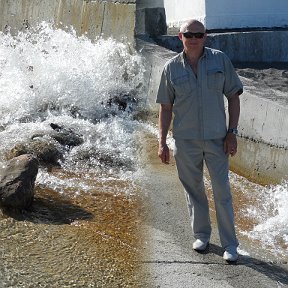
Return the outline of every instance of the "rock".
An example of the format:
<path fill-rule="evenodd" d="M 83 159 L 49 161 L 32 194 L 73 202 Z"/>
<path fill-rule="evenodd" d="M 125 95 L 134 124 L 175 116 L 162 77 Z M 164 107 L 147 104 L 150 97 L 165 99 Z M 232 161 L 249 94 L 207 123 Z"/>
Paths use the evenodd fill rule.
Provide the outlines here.
<path fill-rule="evenodd" d="M 77 157 L 77 161 L 83 161 L 86 163 L 89 161 L 91 161 L 93 166 L 97 165 L 103 169 L 107 168 L 107 169 L 111 168 L 122 169 L 132 169 L 133 165 L 133 161 L 131 159 L 123 158 L 119 155 L 117 155 L 117 153 L 110 154 L 109 152 L 102 150 L 97 150 L 94 148 L 88 150 L 84 150 L 80 151 L 79 152 L 76 157 Z M 95 159 L 95 161 L 91 160 Z"/>
<path fill-rule="evenodd" d="M 113 104 L 116 105 L 117 105 L 119 110 L 122 111 L 126 111 L 128 105 L 135 105 L 137 102 L 136 98 L 128 94 L 121 94 L 118 96 L 114 96 L 110 98 L 107 102 L 107 104 L 110 108 Z"/>
<path fill-rule="evenodd" d="M 57 124 L 51 123 L 50 126 L 54 130 L 47 134 L 36 134 L 32 136 L 32 139 L 25 143 L 19 143 L 15 145 L 7 155 L 7 159 L 11 159 L 18 156 L 25 154 L 32 154 L 37 158 L 41 165 L 50 167 L 53 166 L 60 166 L 59 160 L 63 160 L 63 154 L 71 147 L 81 145 L 84 141 L 81 136 L 77 135 L 73 130 L 62 127 Z"/>
<path fill-rule="evenodd" d="M 31 155 L 27 154 L 14 158 L 7 162 L 6 167 L 0 169 L 0 205 L 6 208 L 25 209 L 29 207 L 32 203 L 34 198 L 34 190 L 36 177 L 38 172 L 39 164 L 37 159 Z"/>
<path fill-rule="evenodd" d="M 63 153 L 60 148 L 61 147 L 57 147 L 57 143 L 59 145 L 56 141 L 52 141 L 52 138 L 49 142 L 49 139 L 42 138 L 38 138 L 32 140 L 27 143 L 23 144 L 18 144 L 12 149 L 7 157 L 9 159 L 25 154 L 31 154 L 35 156 L 42 165 L 52 165 L 59 166 L 59 160 L 63 160 Z"/>
<path fill-rule="evenodd" d="M 84 141 L 81 136 L 77 135 L 75 132 L 70 129 L 65 128 L 60 126 L 57 124 L 52 123 L 50 124 L 51 128 L 56 132 L 50 134 L 50 138 L 51 137 L 57 141 L 62 145 L 70 147 L 81 145 Z"/>

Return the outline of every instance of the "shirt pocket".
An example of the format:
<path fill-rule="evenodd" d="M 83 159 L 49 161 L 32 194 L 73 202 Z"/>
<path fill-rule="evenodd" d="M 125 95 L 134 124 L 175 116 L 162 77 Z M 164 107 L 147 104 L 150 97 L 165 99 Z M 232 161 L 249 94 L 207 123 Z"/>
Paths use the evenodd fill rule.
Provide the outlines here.
<path fill-rule="evenodd" d="M 207 83 L 208 89 L 219 90 L 223 90 L 225 78 L 223 69 L 221 68 L 212 68 L 207 71 Z"/>
<path fill-rule="evenodd" d="M 190 75 L 184 75 L 182 76 L 172 80 L 175 91 L 176 97 L 178 96 L 186 98 L 191 93 L 193 89 L 192 86 L 192 82 L 189 76 Z"/>

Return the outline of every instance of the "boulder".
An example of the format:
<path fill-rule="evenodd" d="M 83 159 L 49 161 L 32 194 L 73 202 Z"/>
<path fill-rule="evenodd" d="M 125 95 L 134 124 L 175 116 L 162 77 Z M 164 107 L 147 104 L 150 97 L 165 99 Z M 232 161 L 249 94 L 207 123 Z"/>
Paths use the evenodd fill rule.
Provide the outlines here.
<path fill-rule="evenodd" d="M 57 142 L 50 139 L 40 138 L 35 138 L 24 144 L 20 143 L 15 145 L 7 156 L 8 159 L 12 159 L 21 155 L 27 154 L 31 154 L 35 156 L 39 161 L 42 165 L 46 166 L 47 165 L 59 166 L 59 160 L 63 160 L 63 151 L 58 147 L 58 143 Z"/>
<path fill-rule="evenodd" d="M 36 177 L 38 172 L 39 164 L 38 159 L 29 154 L 25 154 L 18 157 L 16 157 L 8 161 L 5 167 L 0 168 L 0 203 L 1 207 L 18 209 L 20 210 L 28 208 L 32 204 L 34 197 L 34 190 Z"/>
<path fill-rule="evenodd" d="M 51 123 L 50 126 L 54 131 L 54 133 L 51 133 L 50 136 L 62 145 L 70 147 L 77 146 L 83 144 L 84 142 L 83 138 L 79 135 L 77 135 L 73 130 L 57 125 L 59 124 Z"/>

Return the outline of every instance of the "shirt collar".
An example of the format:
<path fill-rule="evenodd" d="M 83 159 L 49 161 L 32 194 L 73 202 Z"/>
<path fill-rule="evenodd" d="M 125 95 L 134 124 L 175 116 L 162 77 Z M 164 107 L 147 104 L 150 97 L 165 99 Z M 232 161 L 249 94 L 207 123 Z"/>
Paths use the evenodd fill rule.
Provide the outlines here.
<path fill-rule="evenodd" d="M 188 61 L 187 63 L 187 58 L 185 53 L 184 50 L 180 53 L 180 55 L 182 64 L 185 65 L 185 62 L 187 65 Z M 199 58 L 204 58 L 208 56 L 208 50 L 205 46 L 204 48 L 204 50 L 203 55 Z"/>

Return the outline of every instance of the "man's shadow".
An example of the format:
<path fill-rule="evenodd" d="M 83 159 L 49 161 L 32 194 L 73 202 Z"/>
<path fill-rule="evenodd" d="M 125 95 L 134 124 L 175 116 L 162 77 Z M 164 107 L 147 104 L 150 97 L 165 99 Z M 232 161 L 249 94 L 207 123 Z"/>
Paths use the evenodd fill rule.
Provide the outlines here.
<path fill-rule="evenodd" d="M 240 265 L 248 267 L 255 270 L 260 273 L 263 274 L 268 277 L 274 281 L 279 282 L 284 285 L 288 285 L 288 271 L 274 263 L 267 262 L 254 258 L 250 256 L 243 255 L 239 255 L 239 259 L 235 262 L 231 262 L 226 264 L 235 265 Z M 210 243 L 206 250 L 201 253 L 204 254 L 212 253 L 222 257 L 223 253 L 223 249 L 219 246 Z"/>

